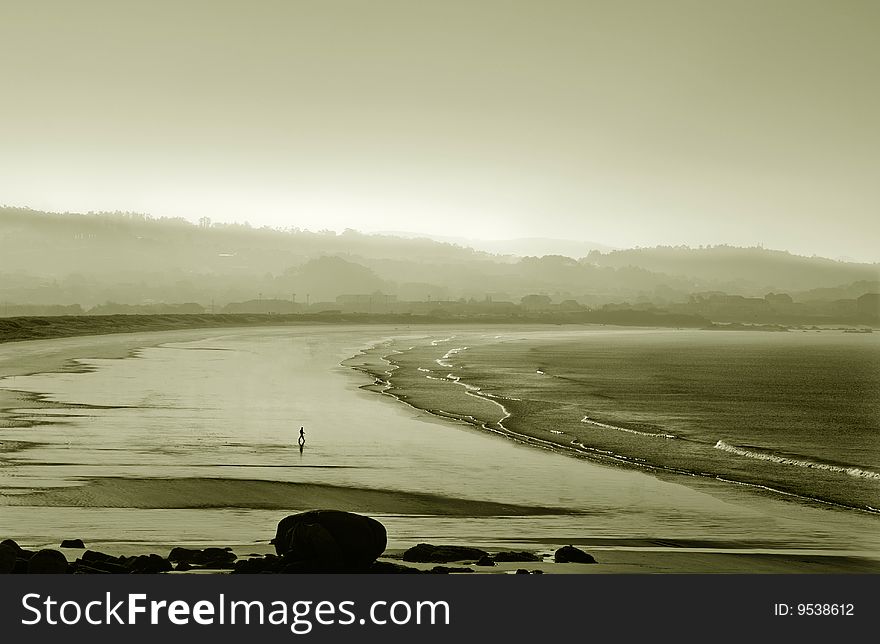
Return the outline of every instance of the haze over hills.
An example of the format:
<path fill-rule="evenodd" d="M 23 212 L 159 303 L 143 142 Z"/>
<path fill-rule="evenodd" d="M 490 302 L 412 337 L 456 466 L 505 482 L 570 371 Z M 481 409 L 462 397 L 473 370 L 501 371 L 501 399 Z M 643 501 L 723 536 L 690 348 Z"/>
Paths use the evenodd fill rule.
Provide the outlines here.
<path fill-rule="evenodd" d="M 199 226 L 182 219 L 157 219 L 133 213 L 63 214 L 0 207 L 0 302 L 16 305 L 76 305 L 92 307 L 109 302 L 128 305 L 187 303 L 220 307 L 233 302 L 271 300 L 301 303 L 336 303 L 339 296 L 372 296 L 377 294 L 400 301 L 470 300 L 517 303 L 526 295 L 541 294 L 554 304 L 567 301 L 590 307 L 623 302 L 663 304 L 688 302 L 696 294 L 716 293 L 759 298 L 772 291 L 790 294 L 795 301 L 849 299 L 880 290 L 880 265 L 792 255 L 784 251 L 723 246 L 701 248 L 665 247 L 586 252 L 580 258 L 554 255 L 518 257 L 496 255 L 457 244 L 421 238 L 333 231 L 280 230 L 236 224 L 213 224 L 205 218 Z"/>
<path fill-rule="evenodd" d="M 561 255 L 576 258 L 586 256 L 590 251 L 595 250 L 606 252 L 617 249 L 615 247 L 593 241 L 536 237 L 505 239 L 478 239 L 463 237 L 430 235 L 414 233 L 403 231 L 382 231 L 378 234 L 407 238 L 425 238 L 440 242 L 453 244 L 499 255 L 530 256 Z"/>

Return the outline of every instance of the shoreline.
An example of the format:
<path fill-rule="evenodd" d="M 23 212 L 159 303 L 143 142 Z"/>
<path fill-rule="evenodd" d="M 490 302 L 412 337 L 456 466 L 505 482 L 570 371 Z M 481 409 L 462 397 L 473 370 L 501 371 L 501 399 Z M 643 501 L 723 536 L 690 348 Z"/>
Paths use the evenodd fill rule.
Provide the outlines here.
<path fill-rule="evenodd" d="M 863 507 L 812 496 L 755 482 L 728 478 L 722 475 L 681 469 L 647 462 L 585 445 L 576 439 L 562 438 L 542 432 L 528 433 L 511 429 L 503 423 L 514 416 L 502 401 L 519 399 L 483 392 L 482 385 L 462 381 L 461 377 L 448 374 L 445 379 L 427 375 L 427 379 L 462 387 L 464 396 L 478 404 L 464 405 L 466 411 L 450 412 L 422 404 L 413 393 L 411 387 L 414 383 L 395 378 L 395 374 L 405 366 L 394 357 L 406 352 L 393 347 L 390 341 L 380 341 L 362 351 L 342 364 L 375 379 L 373 383 L 361 386 L 362 389 L 388 396 L 398 402 L 438 418 L 460 422 L 523 444 L 599 464 L 639 471 L 683 485 L 693 485 L 696 489 L 733 488 L 747 489 L 754 494 L 815 507 L 834 509 L 871 516 L 880 516 L 880 509 L 869 506 Z M 451 355 L 469 347 L 453 349 L 435 362 L 446 369 L 451 369 L 455 366 L 445 362 Z M 486 403 L 500 409 L 501 413 L 495 417 L 485 413 Z M 591 417 L 586 417 L 581 421 L 602 426 L 608 425 Z M 618 430 L 638 434 L 646 432 L 622 426 Z M 674 438 L 660 434 L 651 435 Z M 445 338 L 443 342 L 453 339 Z"/>
<path fill-rule="evenodd" d="M 693 320 L 680 320 L 673 314 L 661 314 L 646 318 L 620 319 L 600 313 L 582 315 L 540 316 L 435 317 L 430 315 L 345 313 L 328 311 L 315 313 L 281 314 L 268 313 L 134 314 L 0 317 L 0 343 L 118 334 L 248 328 L 294 328 L 306 326 L 372 326 L 395 325 L 454 328 L 486 326 L 513 327 L 551 327 L 558 326 L 581 327 L 689 329 L 711 331 L 750 331 L 773 332 L 841 330 L 854 333 L 870 333 L 879 326 L 856 322 L 833 322 L 818 326 L 814 323 L 783 325 L 771 323 L 714 322 L 705 318 L 697 325 Z"/>
<path fill-rule="evenodd" d="M 373 326 L 400 325 L 420 327 L 502 326 L 507 327 L 540 326 L 545 327 L 562 325 L 583 327 L 606 326 L 676 328 L 683 327 L 712 329 L 708 320 L 701 320 L 699 324 L 685 323 L 674 315 L 659 315 L 641 319 L 635 318 L 618 320 L 601 315 L 596 319 L 567 315 L 559 317 L 551 316 L 522 317 L 498 316 L 476 317 L 448 317 L 391 313 L 344 313 L 337 311 L 312 313 L 284 314 L 266 313 L 156 314 L 123 314 L 99 315 L 0 317 L 0 343 L 124 333 L 138 333 L 172 331 L 249 328 L 295 328 L 307 326 Z"/>

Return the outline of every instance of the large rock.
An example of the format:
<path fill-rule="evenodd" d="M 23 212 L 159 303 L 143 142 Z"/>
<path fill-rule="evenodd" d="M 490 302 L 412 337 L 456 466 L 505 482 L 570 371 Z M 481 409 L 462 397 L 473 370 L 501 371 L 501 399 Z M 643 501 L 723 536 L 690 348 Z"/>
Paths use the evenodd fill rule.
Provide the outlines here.
<path fill-rule="evenodd" d="M 0 546 L 5 546 L 11 548 L 15 552 L 18 559 L 26 561 L 30 559 L 35 553 L 34 551 L 27 550 L 23 548 L 12 539 L 4 539 L 0 544 Z"/>
<path fill-rule="evenodd" d="M 443 545 L 436 546 L 431 544 L 421 543 L 407 550 L 402 557 L 404 561 L 420 563 L 447 563 L 457 561 L 473 560 L 477 561 L 488 555 L 486 551 L 476 548 L 463 546 Z"/>
<path fill-rule="evenodd" d="M 60 547 L 64 548 L 79 549 L 84 549 L 86 547 L 81 539 L 66 539 L 61 541 Z"/>
<path fill-rule="evenodd" d="M 571 545 L 568 545 L 558 549 L 555 553 L 554 558 L 555 563 L 581 563 L 586 564 L 597 563 L 593 557 L 587 553 Z"/>
<path fill-rule="evenodd" d="M 64 555 L 60 551 L 49 549 L 45 549 L 37 552 L 28 560 L 27 572 L 30 574 L 65 574 L 68 570 L 68 563 Z"/>
<path fill-rule="evenodd" d="M 277 527 L 274 543 L 277 554 L 292 562 L 308 562 L 309 568 L 315 566 L 323 570 L 338 570 L 353 571 L 365 569 L 383 553 L 387 544 L 387 536 L 385 528 L 381 523 L 372 518 L 352 513 L 334 510 L 315 510 L 288 516 L 281 520 Z M 292 571 L 297 566 L 290 566 Z"/>

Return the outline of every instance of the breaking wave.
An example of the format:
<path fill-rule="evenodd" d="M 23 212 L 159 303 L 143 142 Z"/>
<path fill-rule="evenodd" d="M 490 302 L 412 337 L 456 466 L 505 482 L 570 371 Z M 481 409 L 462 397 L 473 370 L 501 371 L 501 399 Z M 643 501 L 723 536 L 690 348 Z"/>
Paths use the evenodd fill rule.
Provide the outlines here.
<path fill-rule="evenodd" d="M 852 466 L 844 466 L 814 461 L 806 459 L 783 456 L 767 451 L 760 450 L 753 448 L 744 448 L 729 444 L 719 439 L 714 447 L 720 450 L 743 457 L 772 462 L 787 465 L 805 468 L 818 469 L 866 479 L 880 480 L 880 473 Z"/>
<path fill-rule="evenodd" d="M 452 348 L 444 354 L 441 358 L 435 360 L 436 364 L 448 368 L 452 368 L 453 366 L 448 360 L 453 356 L 467 349 L 469 347 Z"/>
<path fill-rule="evenodd" d="M 584 416 L 580 422 L 591 425 L 604 428 L 652 438 L 674 439 L 679 438 L 673 434 L 663 433 L 657 433 L 641 431 L 633 429 L 621 427 L 600 422 L 592 419 L 588 416 Z"/>

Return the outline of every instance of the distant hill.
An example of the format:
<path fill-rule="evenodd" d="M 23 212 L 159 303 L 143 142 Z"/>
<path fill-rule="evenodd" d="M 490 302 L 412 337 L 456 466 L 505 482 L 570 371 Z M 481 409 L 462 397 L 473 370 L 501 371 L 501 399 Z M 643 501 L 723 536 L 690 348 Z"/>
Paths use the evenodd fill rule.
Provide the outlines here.
<path fill-rule="evenodd" d="M 592 253 L 588 260 L 598 266 L 616 268 L 631 266 L 654 272 L 693 279 L 702 286 L 710 286 L 731 292 L 748 291 L 797 291 L 815 288 L 835 287 L 852 282 L 876 280 L 880 277 L 880 265 L 838 261 L 819 257 L 806 257 L 794 255 L 787 252 L 753 247 L 745 248 L 721 245 L 696 249 L 666 246 L 612 251 L 608 253 Z"/>
<path fill-rule="evenodd" d="M 381 233 L 406 238 L 415 238 L 420 237 L 471 248 L 476 250 L 499 255 L 507 255 L 523 257 L 530 256 L 560 255 L 578 259 L 586 256 L 592 251 L 596 250 L 604 252 L 615 250 L 614 247 L 592 241 L 546 238 L 524 238 L 488 240 L 449 236 L 423 235 L 399 231 L 389 231 Z"/>
<path fill-rule="evenodd" d="M 814 301 L 832 301 L 846 299 L 856 299 L 867 293 L 880 293 L 880 280 L 861 280 L 848 284 L 835 287 L 822 287 L 799 292 L 793 292 L 792 296 L 795 301 L 809 302 Z"/>
<path fill-rule="evenodd" d="M 759 298 L 770 292 L 791 294 L 797 299 L 852 299 L 872 290 L 880 277 L 880 266 L 793 255 L 780 251 L 722 246 L 698 249 L 662 247 L 604 251 L 594 248 L 581 255 L 581 242 L 573 242 L 572 257 L 562 253 L 528 256 L 496 255 L 454 243 L 423 238 L 365 234 L 350 230 L 341 234 L 292 229 L 253 228 L 242 224 L 191 223 L 182 219 L 155 218 L 132 213 L 62 214 L 0 207 L 0 316 L 11 305 L 95 307 L 101 305 L 152 307 L 155 303 L 196 304 L 213 311 L 229 303 L 267 300 L 334 303 L 337 296 L 382 293 L 406 301 L 477 300 L 518 302 L 525 295 L 543 294 L 556 303 L 571 301 L 591 307 L 622 302 L 657 303 L 686 302 L 692 293 L 714 291 Z M 557 240 L 516 240 L 525 244 L 557 244 Z"/>

